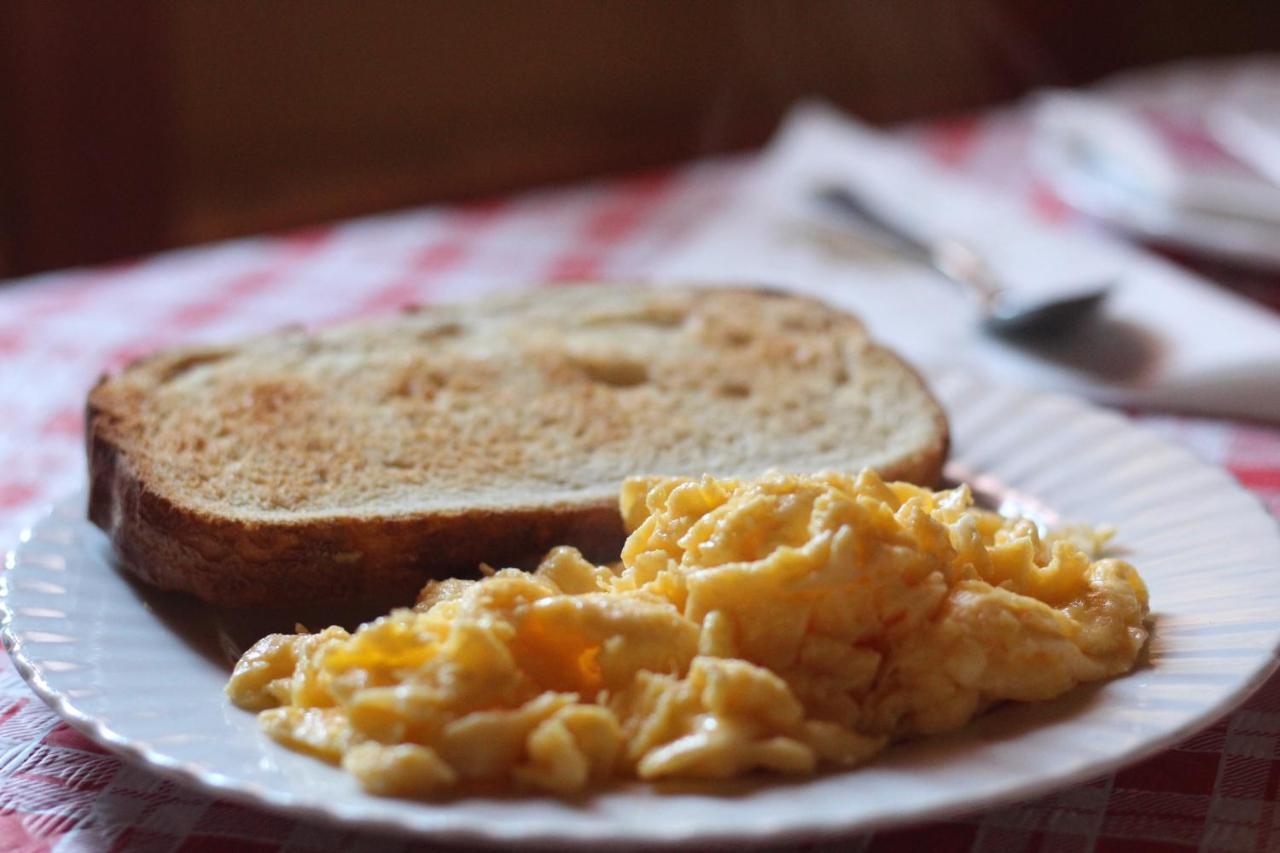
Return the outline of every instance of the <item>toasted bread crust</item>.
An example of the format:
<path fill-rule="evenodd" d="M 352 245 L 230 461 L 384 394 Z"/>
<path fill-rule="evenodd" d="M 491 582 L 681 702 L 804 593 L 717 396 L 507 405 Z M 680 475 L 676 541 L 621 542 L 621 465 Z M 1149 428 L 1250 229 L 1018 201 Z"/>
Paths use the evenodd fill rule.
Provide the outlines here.
<path fill-rule="evenodd" d="M 89 434 L 89 519 L 106 532 L 125 565 L 143 580 L 162 589 L 190 593 L 210 603 L 232 607 L 260 607 L 291 601 L 362 599 L 401 594 L 407 603 L 428 578 L 477 575 L 480 562 L 503 566 L 530 565 L 557 544 L 574 544 L 599 560 L 615 558 L 624 535 L 616 501 L 453 514 L 428 513 L 376 519 L 349 517 L 293 524 L 261 523 L 215 516 L 197 509 L 180 506 L 147 486 L 107 430 L 96 428 L 91 406 Z"/>
<path fill-rule="evenodd" d="M 406 603 L 429 578 L 476 575 L 480 563 L 529 566 L 553 546 L 571 543 L 596 560 L 615 560 L 624 535 L 616 498 L 448 512 L 430 511 L 382 517 L 336 513 L 323 517 L 271 522 L 216 514 L 157 491 L 146 474 L 145 460 L 136 460 L 121 408 L 129 403 L 108 391 L 110 379 L 105 376 L 88 395 L 86 437 L 90 484 L 89 519 L 106 532 L 125 565 L 144 581 L 163 589 L 189 593 L 218 606 L 259 607 L 289 602 L 330 601 L 402 594 Z M 939 480 L 949 445 L 948 428 L 940 407 L 930 413 L 936 425 L 933 442 L 879 469 L 884 477 L 931 485 Z M 883 347 L 868 345 L 898 363 L 924 388 L 920 375 Z"/>
<path fill-rule="evenodd" d="M 125 565 L 143 580 L 161 589 L 189 593 L 213 604 L 231 607 L 257 607 L 278 604 L 283 600 L 338 600 L 401 593 L 407 602 L 428 579 L 455 576 L 474 577 L 481 563 L 526 566 L 559 544 L 573 544 L 597 560 L 614 559 L 625 536 L 616 501 L 499 511 L 485 510 L 450 516 L 427 514 L 390 519 L 334 518 L 321 523 L 256 525 L 179 506 L 148 488 L 136 475 L 117 443 L 90 426 L 90 520 L 106 532 Z M 888 479 L 930 484 L 939 481 L 948 443 L 944 422 L 936 445 L 880 473 Z"/>

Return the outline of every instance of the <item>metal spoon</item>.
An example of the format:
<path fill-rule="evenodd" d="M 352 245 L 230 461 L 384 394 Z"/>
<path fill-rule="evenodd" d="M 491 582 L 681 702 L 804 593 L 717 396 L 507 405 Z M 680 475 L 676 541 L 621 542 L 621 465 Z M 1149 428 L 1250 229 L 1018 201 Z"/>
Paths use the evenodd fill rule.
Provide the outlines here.
<path fill-rule="evenodd" d="M 950 280 L 961 285 L 967 294 L 976 300 L 982 312 L 982 326 L 987 332 L 1007 337 L 1044 337 L 1063 334 L 1080 326 L 1094 315 L 1110 290 L 1110 283 L 1096 284 L 1070 290 L 1070 295 L 1045 298 L 1024 298 L 1015 295 L 1000 285 L 982 257 L 968 245 L 953 239 L 925 240 L 878 212 L 847 187 L 827 184 L 817 190 L 817 198 L 828 208 L 855 222 L 889 248 L 904 256 L 928 266 Z"/>

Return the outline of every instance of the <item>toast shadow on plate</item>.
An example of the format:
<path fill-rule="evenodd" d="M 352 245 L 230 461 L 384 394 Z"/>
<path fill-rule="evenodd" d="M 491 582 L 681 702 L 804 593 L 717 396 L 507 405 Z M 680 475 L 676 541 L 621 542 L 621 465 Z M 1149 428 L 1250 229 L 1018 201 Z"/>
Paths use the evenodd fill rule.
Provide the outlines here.
<path fill-rule="evenodd" d="M 299 624 L 312 631 L 337 624 L 353 631 L 359 624 L 387 614 L 394 608 L 413 606 L 414 600 L 400 595 L 321 604 L 309 604 L 249 609 L 224 608 L 207 604 L 188 594 L 161 590 L 138 580 L 113 554 L 111 561 L 115 571 L 144 607 L 165 625 L 175 637 L 229 674 L 244 651 L 262 637 L 272 633 L 293 633 Z"/>
<path fill-rule="evenodd" d="M 243 652 L 264 636 L 274 633 L 292 634 L 301 625 L 308 631 L 317 631 L 332 625 L 339 625 L 352 632 L 361 624 L 386 615 L 396 608 L 412 607 L 416 603 L 418 592 L 430 579 L 426 574 L 411 588 L 397 588 L 372 596 L 323 602 L 294 602 L 271 607 L 233 608 L 209 604 L 189 594 L 160 589 L 138 579 L 104 539 L 102 543 L 103 557 L 148 612 L 154 614 L 174 636 L 211 662 L 230 673 Z M 600 563 L 618 560 L 620 544 L 612 537 L 591 542 L 591 537 L 585 533 L 574 538 L 588 558 Z M 540 551 L 509 562 L 511 567 L 532 571 L 546 555 Z M 477 579 L 482 576 L 478 569 L 472 576 Z"/>

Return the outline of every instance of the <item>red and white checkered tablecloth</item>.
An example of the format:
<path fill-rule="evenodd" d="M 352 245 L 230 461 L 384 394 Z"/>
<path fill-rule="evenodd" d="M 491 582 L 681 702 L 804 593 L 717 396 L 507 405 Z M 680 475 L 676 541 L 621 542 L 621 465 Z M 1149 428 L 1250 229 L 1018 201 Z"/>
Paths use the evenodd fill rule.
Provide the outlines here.
<path fill-rule="evenodd" d="M 7 548 L 43 505 L 77 486 L 82 478 L 82 408 L 85 392 L 100 372 L 157 347 L 206 339 L 220 339 L 294 323 L 321 325 L 421 302 L 546 281 L 641 277 L 660 252 L 720 205 L 743 173 L 745 162 L 717 159 L 673 170 L 469 205 L 409 211 L 257 239 L 168 253 L 106 268 L 57 273 L 0 285 L 0 394 L 6 423 L 0 435 L 0 539 Z M 1275 678 L 1231 716 L 1152 760 L 1055 795 L 956 820 L 803 848 L 816 850 L 1047 851 L 1280 850 L 1280 678 Z M 0 848 L 8 850 L 146 849 L 295 851 L 433 848 L 302 823 L 209 798 L 122 763 L 66 726 L 28 690 L 6 658 L 0 655 Z M 902 135 L 941 162 L 986 179 L 993 188 L 1025 197 L 1032 214 L 1073 227 L 1068 211 L 1024 170 L 1026 126 L 1016 112 L 923 127 Z M 1280 428 L 1223 421 L 1139 414 L 1133 417 L 1230 471 L 1280 513 Z M 1240 291 L 1280 307 L 1280 279 L 1255 278 L 1233 282 Z"/>

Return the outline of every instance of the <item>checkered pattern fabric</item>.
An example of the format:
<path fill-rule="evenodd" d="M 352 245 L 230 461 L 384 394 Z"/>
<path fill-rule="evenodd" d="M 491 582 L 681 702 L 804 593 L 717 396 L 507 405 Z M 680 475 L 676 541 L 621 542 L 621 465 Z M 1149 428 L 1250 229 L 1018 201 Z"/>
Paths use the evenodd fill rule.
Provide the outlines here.
<path fill-rule="evenodd" d="M 82 473 L 82 407 L 85 393 L 99 373 L 161 346 L 235 336 L 296 323 L 318 326 L 416 303 L 547 281 L 643 277 L 650 263 L 699 220 L 714 213 L 745 171 L 742 160 L 715 160 L 670 171 L 462 206 L 402 212 L 277 236 L 168 253 L 108 268 L 63 272 L 0 285 L 0 394 L 7 422 L 0 436 L 0 538 L 9 545 L 43 505 L 79 484 Z M 810 850 L 1073 851 L 1280 850 L 1280 681 L 1277 677 L 1228 718 L 1144 763 L 1048 797 L 940 823 L 801 848 Z M 85 849 L 300 851 L 433 848 L 303 823 L 209 798 L 122 763 L 64 725 L 30 692 L 0 654 L 0 848 L 12 850 Z M 1068 211 L 1025 172 L 1025 123 L 1014 112 L 903 131 L 903 137 L 949 167 L 975 174 L 999 189 L 1025 198 L 1032 214 L 1076 228 Z M 1280 513 L 1280 430 L 1260 425 L 1133 413 L 1133 417 L 1232 472 L 1271 508 Z M 1268 310 L 1280 306 L 1280 279 L 1254 277 L 1230 282 Z"/>

